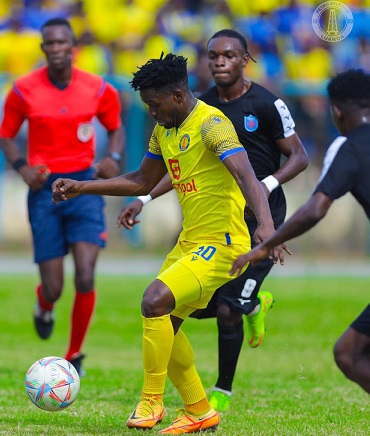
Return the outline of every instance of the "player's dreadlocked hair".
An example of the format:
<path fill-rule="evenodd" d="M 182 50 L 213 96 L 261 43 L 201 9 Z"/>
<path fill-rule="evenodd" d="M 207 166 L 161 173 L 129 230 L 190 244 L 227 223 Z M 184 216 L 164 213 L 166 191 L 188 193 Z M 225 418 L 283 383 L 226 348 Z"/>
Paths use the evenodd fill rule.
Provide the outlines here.
<path fill-rule="evenodd" d="M 370 108 L 370 75 L 366 73 L 361 69 L 351 69 L 349 70 L 338 74 L 333 78 L 332 78 L 327 87 L 328 93 L 330 100 L 333 104 L 342 105 L 343 107 L 343 104 L 356 106 L 360 108 Z"/>
<path fill-rule="evenodd" d="M 245 37 L 238 32 L 232 29 L 224 29 L 219 31 L 218 31 L 214 34 L 211 37 L 208 41 L 208 42 L 207 46 L 211 40 L 216 38 L 219 37 L 226 37 L 238 39 L 243 49 L 244 53 L 248 55 L 248 56 L 252 61 L 256 63 L 256 62 L 250 54 L 248 50 L 248 45 L 246 40 Z"/>
<path fill-rule="evenodd" d="M 130 84 L 134 89 L 139 91 L 150 88 L 154 88 L 156 91 L 161 90 L 161 92 L 171 92 L 180 87 L 181 88 L 188 87 L 187 58 L 169 53 L 164 58 L 164 53 L 162 51 L 160 59 L 151 59 L 144 65 L 138 68 L 138 71 L 133 74 L 133 78 Z"/>

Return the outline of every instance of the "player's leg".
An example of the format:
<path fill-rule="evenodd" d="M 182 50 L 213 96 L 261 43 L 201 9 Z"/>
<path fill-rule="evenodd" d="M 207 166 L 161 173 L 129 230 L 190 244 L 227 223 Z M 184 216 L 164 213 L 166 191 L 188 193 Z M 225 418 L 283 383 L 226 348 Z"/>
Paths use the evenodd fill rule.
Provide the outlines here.
<path fill-rule="evenodd" d="M 96 290 L 94 284 L 95 267 L 100 249 L 98 245 L 86 242 L 79 242 L 74 244 L 71 247 L 75 268 L 74 282 L 75 288 L 73 307 L 72 305 L 70 335 L 69 342 L 65 357 L 68 360 L 75 366 L 80 375 L 84 375 L 81 362 L 84 356 L 81 351 L 94 313 L 96 298 Z"/>
<path fill-rule="evenodd" d="M 334 349 L 334 355 L 336 363 L 339 368 L 347 378 L 355 382 L 370 395 L 370 304 L 341 336 L 336 343 Z"/>
<path fill-rule="evenodd" d="M 53 205 L 50 200 L 50 186 L 46 185 L 39 191 L 29 191 L 28 200 L 28 210 L 33 240 L 34 256 L 34 260 L 38 265 L 41 282 L 36 289 L 36 303 L 34 311 L 34 321 L 37 332 L 40 337 L 44 339 L 48 338 L 52 332 L 54 324 L 54 316 L 53 312 L 54 304 L 59 298 L 62 292 L 63 286 L 63 257 L 67 252 L 61 222 L 61 212 L 63 209 L 63 205 Z"/>
<path fill-rule="evenodd" d="M 176 333 L 168 366 L 168 376 L 181 395 L 185 407 L 176 418 L 172 424 L 160 432 L 160 434 L 170 434 L 176 431 L 177 428 L 187 428 L 188 432 L 198 432 L 202 430 L 211 430 L 218 426 L 220 419 L 218 414 L 211 406 L 208 400 L 201 380 L 195 366 L 193 350 L 186 336 L 182 330 L 177 327 L 184 321 L 180 318 L 171 316 Z M 189 307 L 185 307 L 181 316 L 185 316 L 189 311 Z M 175 313 L 181 312 L 181 307 Z"/>
<path fill-rule="evenodd" d="M 263 339 L 265 331 L 265 316 L 272 303 L 272 295 L 268 301 L 265 297 L 272 294 L 265 292 L 259 292 L 262 282 L 272 268 L 273 262 L 267 258 L 255 267 L 250 266 L 237 278 L 225 284 L 218 290 L 217 324 L 218 328 L 218 377 L 210 398 L 211 405 L 218 411 L 229 409 L 232 388 L 239 356 L 244 338 L 243 315 L 247 315 L 248 325 L 247 334 L 249 346 L 259 346 Z"/>
<path fill-rule="evenodd" d="M 82 195 L 66 202 L 63 216 L 64 220 L 65 238 L 72 252 L 75 270 L 74 280 L 75 290 L 75 296 L 71 316 L 71 327 L 69 343 L 66 353 L 65 358 L 73 364 L 81 375 L 85 375 L 80 362 L 84 356 L 81 352 L 94 312 L 96 299 L 96 292 L 94 280 L 96 262 L 101 248 L 105 247 L 105 241 L 107 236 L 104 212 L 105 202 L 101 196 L 95 196 Z M 87 172 L 74 173 L 78 180 L 85 179 Z"/>
<path fill-rule="evenodd" d="M 171 352 L 174 339 L 174 331 L 170 317 L 170 313 L 175 306 L 175 300 L 173 295 L 169 288 L 159 280 L 157 279 L 149 285 L 144 294 L 142 302 L 142 321 L 143 329 L 142 354 L 144 374 L 144 379 L 141 397 L 134 411 L 126 422 L 127 426 L 131 428 L 145 429 L 149 429 L 161 421 L 164 415 L 163 396 L 167 372 L 168 363 Z"/>
<path fill-rule="evenodd" d="M 169 276 L 160 276 L 173 289 L 177 305 L 172 314 L 173 318 L 185 319 L 195 308 L 200 309 L 206 307 L 214 291 L 229 280 L 228 270 L 232 261 L 237 255 L 235 250 L 243 247 L 234 248 L 216 245 L 212 246 L 202 245 L 190 251 L 189 255 L 182 258 L 184 269 L 184 277 L 177 281 L 177 271 Z M 179 431 L 186 432 L 196 432 L 217 427 L 219 420 L 219 415 L 210 405 L 195 366 L 192 348 L 183 332 L 179 330 L 175 337 L 172 351 L 168 367 L 168 374 L 173 384 L 177 387 L 184 403 L 184 411 L 165 429 L 160 434 L 171 434 Z M 198 299 L 186 300 L 182 287 L 176 286 L 176 283 L 189 283 L 192 273 L 197 279 L 194 283 L 194 290 L 199 293 Z"/>
<path fill-rule="evenodd" d="M 55 302 L 58 300 L 62 292 L 63 286 L 63 257 L 58 257 L 58 258 L 38 263 L 41 282 L 36 288 L 36 303 L 34 311 L 34 322 L 36 330 L 40 338 L 45 339 L 49 338 L 52 332 L 54 325 L 54 313 L 53 311 Z"/>
<path fill-rule="evenodd" d="M 143 348 L 144 381 L 143 394 L 136 409 L 127 422 L 128 427 L 151 428 L 163 417 L 160 406 L 156 407 L 155 401 L 161 404 L 168 367 L 171 366 L 171 379 L 183 397 L 187 414 L 182 417 L 187 420 L 196 414 L 199 428 L 205 429 L 217 426 L 214 419 L 219 419 L 217 413 L 211 412 L 216 417 L 210 421 L 208 414 L 211 410 L 205 392 L 195 368 L 193 360 L 193 352 L 189 343 L 184 335 L 180 334 L 175 337 L 174 333 L 182 321 L 197 308 L 204 308 L 210 299 L 213 289 L 227 280 L 231 261 L 239 253 L 229 247 L 224 254 L 222 247 L 189 244 L 180 242 L 168 256 L 157 278 L 146 290 L 143 298 L 142 307 L 144 333 Z M 163 430 L 163 434 L 172 433 L 175 421 L 170 426 Z M 219 257 L 222 268 L 218 269 L 215 259 Z M 186 432 L 194 432 L 195 428 L 189 424 Z M 172 354 L 174 345 L 176 350 L 177 362 Z"/>

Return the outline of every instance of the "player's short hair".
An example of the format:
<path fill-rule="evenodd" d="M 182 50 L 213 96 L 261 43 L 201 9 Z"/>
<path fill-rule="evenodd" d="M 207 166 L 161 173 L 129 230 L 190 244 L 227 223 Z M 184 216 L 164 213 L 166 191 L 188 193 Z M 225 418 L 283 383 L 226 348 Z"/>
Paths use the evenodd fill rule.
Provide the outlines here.
<path fill-rule="evenodd" d="M 343 106 L 344 105 L 352 105 L 361 108 L 370 108 L 370 75 L 361 69 L 351 69 L 340 73 L 330 80 L 327 87 L 329 98 L 332 104 Z"/>
<path fill-rule="evenodd" d="M 60 17 L 56 17 L 46 21 L 41 27 L 41 31 L 43 31 L 45 27 L 48 27 L 58 25 L 63 25 L 69 28 L 72 32 L 73 34 L 73 30 L 70 23 L 66 18 Z"/>
<path fill-rule="evenodd" d="M 244 36 L 240 33 L 235 30 L 231 29 L 223 29 L 219 31 L 218 31 L 212 35 L 207 44 L 208 45 L 211 40 L 220 37 L 226 37 L 238 39 L 242 47 L 244 53 L 248 55 L 249 58 L 256 62 L 250 54 L 248 50 L 248 45 L 246 40 Z"/>
<path fill-rule="evenodd" d="M 178 88 L 185 89 L 189 88 L 188 83 L 187 58 L 170 53 L 164 57 L 163 51 L 159 59 L 151 59 L 137 70 L 133 75 L 133 79 L 130 83 L 133 89 L 141 91 L 149 88 L 153 88 L 157 91 L 167 93 L 171 93 Z"/>

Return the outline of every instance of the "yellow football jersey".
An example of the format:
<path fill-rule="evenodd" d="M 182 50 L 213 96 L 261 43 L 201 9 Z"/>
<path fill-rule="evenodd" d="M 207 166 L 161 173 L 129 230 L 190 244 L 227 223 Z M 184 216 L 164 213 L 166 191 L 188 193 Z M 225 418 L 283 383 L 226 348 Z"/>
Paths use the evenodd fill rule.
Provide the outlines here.
<path fill-rule="evenodd" d="M 250 245 L 250 236 L 244 220 L 245 200 L 236 181 L 222 162 L 229 154 L 246 152 L 240 143 L 231 121 L 219 110 L 197 99 L 197 104 L 189 115 L 178 128 L 167 129 L 158 125 L 154 128 L 149 144 L 148 157 L 163 158 L 171 177 L 173 186 L 177 193 L 182 208 L 183 220 L 183 229 L 180 235 L 180 240 L 196 242 L 217 242 L 223 244 L 235 244 Z"/>

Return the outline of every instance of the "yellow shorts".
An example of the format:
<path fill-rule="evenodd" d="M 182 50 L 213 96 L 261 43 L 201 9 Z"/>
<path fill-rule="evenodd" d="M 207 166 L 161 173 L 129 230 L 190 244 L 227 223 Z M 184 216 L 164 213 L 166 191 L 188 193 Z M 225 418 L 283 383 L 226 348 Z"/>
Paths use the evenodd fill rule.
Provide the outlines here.
<path fill-rule="evenodd" d="M 174 248 L 167 256 L 162 266 L 157 278 L 167 285 L 175 297 L 176 304 L 175 308 L 171 314 L 185 320 L 193 311 L 199 308 L 205 308 L 216 289 L 235 277 L 230 276 L 229 273 L 233 262 L 238 256 L 247 252 L 251 248 L 246 246 L 237 245 L 207 244 L 179 241 Z"/>

